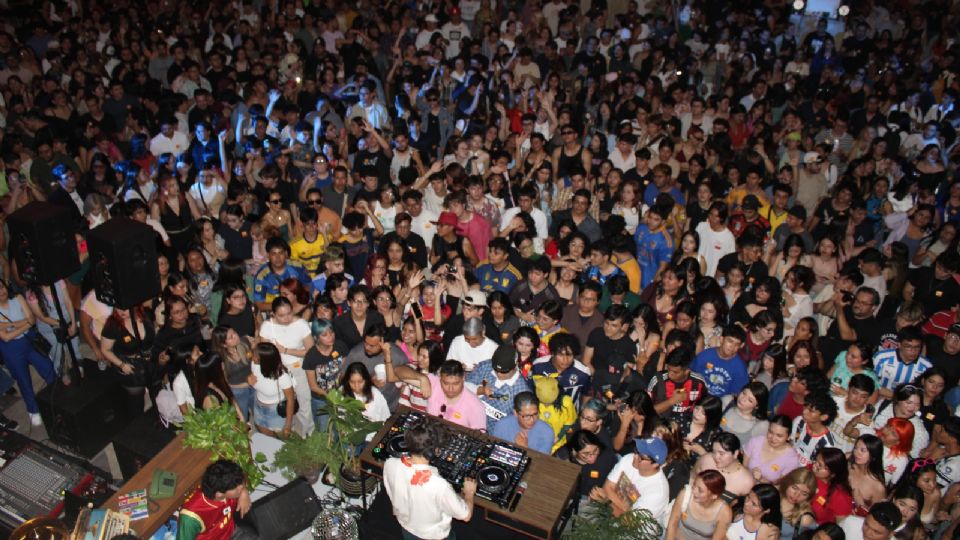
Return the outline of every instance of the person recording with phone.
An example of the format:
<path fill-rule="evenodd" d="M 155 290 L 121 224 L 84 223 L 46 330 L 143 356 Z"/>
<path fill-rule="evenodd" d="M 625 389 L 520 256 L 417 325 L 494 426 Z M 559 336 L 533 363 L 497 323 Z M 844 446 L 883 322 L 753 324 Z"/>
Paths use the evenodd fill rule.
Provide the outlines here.
<path fill-rule="evenodd" d="M 477 482 L 472 478 L 466 478 L 463 483 L 462 494 L 457 494 L 455 487 L 445 480 L 437 469 L 430 464 L 429 457 L 434 450 L 443 446 L 444 436 L 439 424 L 423 421 L 404 431 L 404 436 L 409 455 L 387 459 L 383 467 L 384 487 L 393 507 L 393 512 L 402 528 L 402 537 L 406 540 L 437 539 L 452 539 L 457 537 L 451 528 L 453 519 L 468 522 L 472 519 Z M 422 504 L 429 500 L 433 504 Z"/>

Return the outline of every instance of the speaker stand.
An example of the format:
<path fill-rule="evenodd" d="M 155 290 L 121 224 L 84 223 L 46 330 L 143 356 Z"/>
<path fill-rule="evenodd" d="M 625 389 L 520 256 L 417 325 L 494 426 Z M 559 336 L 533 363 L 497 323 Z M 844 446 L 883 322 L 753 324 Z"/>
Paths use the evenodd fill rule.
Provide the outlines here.
<path fill-rule="evenodd" d="M 71 362 L 70 369 L 71 378 L 78 381 L 83 375 L 80 369 L 80 365 L 68 331 L 68 327 L 58 295 L 56 283 L 50 286 L 52 296 L 59 321 L 60 334 L 64 339 L 64 343 L 58 343 L 58 345 L 65 346 L 69 354 Z M 61 362 L 60 371 L 57 375 L 62 378 L 64 370 L 64 362 Z M 79 334 L 79 321 L 76 328 Z"/>

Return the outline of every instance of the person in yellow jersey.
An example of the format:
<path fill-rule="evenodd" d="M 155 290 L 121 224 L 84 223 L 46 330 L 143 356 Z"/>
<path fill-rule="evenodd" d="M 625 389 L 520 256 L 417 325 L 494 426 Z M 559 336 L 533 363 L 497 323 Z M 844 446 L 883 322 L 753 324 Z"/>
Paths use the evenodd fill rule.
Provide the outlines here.
<path fill-rule="evenodd" d="M 320 231 L 317 212 L 315 208 L 307 207 L 300 212 L 300 217 L 303 227 L 303 235 L 291 244 L 291 259 L 301 264 L 307 271 L 311 278 L 316 276 L 321 257 L 328 242 L 327 235 Z"/>

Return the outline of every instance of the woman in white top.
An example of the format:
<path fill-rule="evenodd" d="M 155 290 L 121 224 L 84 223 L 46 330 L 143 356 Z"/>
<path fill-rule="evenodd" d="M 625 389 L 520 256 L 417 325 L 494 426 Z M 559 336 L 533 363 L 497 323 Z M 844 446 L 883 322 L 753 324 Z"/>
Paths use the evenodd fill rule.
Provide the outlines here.
<path fill-rule="evenodd" d="M 787 271 L 784 281 L 784 288 L 782 313 L 784 318 L 784 336 L 792 336 L 796 327 L 800 320 L 813 315 L 813 302 L 810 292 L 812 286 L 816 278 L 811 268 L 803 265 L 795 265 Z"/>
<path fill-rule="evenodd" d="M 779 528 L 782 522 L 780 496 L 776 488 L 769 484 L 758 484 L 747 494 L 743 508 L 743 513 L 731 524 L 726 533 L 727 540 L 778 540 L 780 536 Z"/>
<path fill-rule="evenodd" d="M 275 345 L 268 343 L 259 343 L 255 350 L 254 361 L 251 367 L 251 384 L 255 391 L 256 397 L 254 409 L 254 424 L 258 431 L 269 436 L 285 438 L 291 434 L 294 415 L 295 394 L 292 380 L 286 371 L 281 360 L 281 354 Z M 277 411 L 279 403 L 286 399 L 285 415 L 281 416 Z"/>
<path fill-rule="evenodd" d="M 192 387 L 194 366 L 197 360 L 202 356 L 202 352 L 197 345 L 182 344 L 171 353 L 170 364 L 176 374 L 172 380 L 171 387 L 178 407 L 183 415 L 196 406 L 194 392 Z"/>
<path fill-rule="evenodd" d="M 618 215 L 623 217 L 628 231 L 632 236 L 635 233 L 636 229 L 645 210 L 639 186 L 636 181 L 628 180 L 622 184 L 616 201 L 610 214 Z"/>
<path fill-rule="evenodd" d="M 388 419 L 390 415 L 388 403 L 379 390 L 373 384 L 371 376 L 365 365 L 359 362 L 354 362 L 347 366 L 341 380 L 341 389 L 344 395 L 358 400 L 364 403 L 365 407 L 363 415 L 369 422 L 382 422 Z M 371 432 L 366 436 L 367 441 L 371 440 L 375 432 Z"/>
<path fill-rule="evenodd" d="M 213 218 L 219 218 L 219 212 L 221 207 L 227 199 L 227 186 L 222 177 L 212 167 L 200 171 L 197 176 L 197 180 L 189 189 L 188 194 L 194 201 L 201 214 Z"/>
<path fill-rule="evenodd" d="M 305 436 L 314 428 L 311 410 L 311 395 L 308 382 L 302 366 L 303 359 L 306 353 L 314 344 L 309 324 L 301 318 L 294 315 L 292 304 L 285 297 L 277 297 L 272 304 L 273 317 L 260 326 L 260 341 L 274 344 L 280 353 L 283 365 L 293 381 L 294 389 L 299 406 L 297 414 L 298 433 Z"/>

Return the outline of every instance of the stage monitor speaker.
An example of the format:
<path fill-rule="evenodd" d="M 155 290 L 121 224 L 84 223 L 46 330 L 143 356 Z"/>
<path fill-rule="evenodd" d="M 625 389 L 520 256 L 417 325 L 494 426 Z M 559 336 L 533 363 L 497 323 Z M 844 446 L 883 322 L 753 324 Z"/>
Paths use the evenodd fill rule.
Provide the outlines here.
<path fill-rule="evenodd" d="M 125 218 L 114 218 L 90 231 L 88 239 L 95 289 L 98 300 L 108 305 L 123 309 L 131 308 L 157 296 L 160 292 L 160 281 L 154 232 L 153 227 Z"/>
<path fill-rule="evenodd" d="M 20 276 L 25 280 L 49 285 L 76 272 L 80 268 L 80 264 L 74 226 L 69 212 L 61 206 L 51 203 L 34 201 L 28 204 L 10 215 L 7 220 L 11 237 L 10 244 Z"/>
<path fill-rule="evenodd" d="M 321 504 L 311 485 L 301 476 L 255 502 L 244 520 L 256 529 L 260 540 L 285 540 L 294 536 L 299 532 L 309 527 L 321 509 Z"/>
<path fill-rule="evenodd" d="M 87 458 L 91 458 L 101 451 L 129 422 L 136 415 L 136 411 L 130 411 L 127 394 L 121 387 L 118 379 L 109 373 L 97 373 L 91 376 L 88 371 L 88 376 L 65 386 L 59 381 L 47 386 L 37 394 L 37 400 L 42 418 L 50 438 L 54 442 L 73 449 Z"/>
<path fill-rule="evenodd" d="M 128 480 L 166 446 L 176 435 L 176 430 L 165 428 L 161 423 L 155 409 L 151 409 L 141 414 L 131 421 L 113 440 L 113 444 L 119 466 L 124 479 Z"/>

